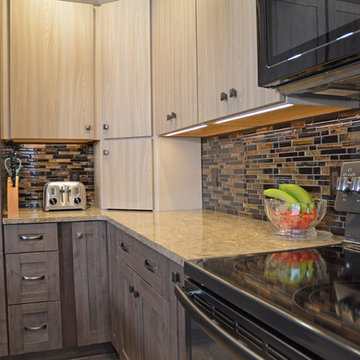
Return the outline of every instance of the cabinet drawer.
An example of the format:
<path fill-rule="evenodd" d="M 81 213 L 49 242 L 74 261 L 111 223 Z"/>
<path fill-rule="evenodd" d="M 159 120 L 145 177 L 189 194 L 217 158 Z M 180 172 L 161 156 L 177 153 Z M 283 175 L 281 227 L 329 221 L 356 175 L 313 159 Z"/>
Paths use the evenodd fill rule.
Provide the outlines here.
<path fill-rule="evenodd" d="M 46 224 L 37 224 L 15 225 L 7 225 L 4 227 L 5 237 L 5 253 L 12 253 L 29 252 L 58 250 L 57 223 L 48 223 Z"/>
<path fill-rule="evenodd" d="M 60 301 L 48 302 L 33 304 L 17 305 L 9 306 L 9 327 L 10 349 L 10 354 L 17 354 L 62 348 L 61 316 Z"/>
<path fill-rule="evenodd" d="M 53 252 L 46 252 L 32 253 L 14 254 L 6 255 L 7 290 L 8 300 L 8 304 L 12 305 L 16 304 L 46 301 L 60 300 L 59 281 L 59 260 L 58 251 Z"/>
<path fill-rule="evenodd" d="M 167 294 L 167 285 L 169 281 L 168 260 L 160 254 L 118 229 L 117 235 L 116 248 L 117 257 L 131 267 L 140 277 L 151 285 L 155 290 L 161 294 Z"/>

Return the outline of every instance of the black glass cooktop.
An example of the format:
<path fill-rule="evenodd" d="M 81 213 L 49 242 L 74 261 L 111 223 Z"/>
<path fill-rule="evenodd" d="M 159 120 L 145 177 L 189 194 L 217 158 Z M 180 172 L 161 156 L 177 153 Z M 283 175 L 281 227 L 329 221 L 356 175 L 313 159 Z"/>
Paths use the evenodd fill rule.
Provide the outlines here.
<path fill-rule="evenodd" d="M 360 348 L 360 252 L 341 245 L 336 245 L 293 251 L 263 253 L 226 258 L 208 259 L 194 261 L 190 264 L 185 264 L 185 274 L 231 303 L 236 302 L 236 306 L 251 311 L 255 316 L 258 311 L 259 307 L 251 307 L 252 300 L 258 300 L 269 309 L 281 314 L 304 324 L 309 327 L 313 326 L 329 335 L 353 346 L 357 352 Z M 264 312 L 261 316 L 266 320 L 268 312 Z"/>

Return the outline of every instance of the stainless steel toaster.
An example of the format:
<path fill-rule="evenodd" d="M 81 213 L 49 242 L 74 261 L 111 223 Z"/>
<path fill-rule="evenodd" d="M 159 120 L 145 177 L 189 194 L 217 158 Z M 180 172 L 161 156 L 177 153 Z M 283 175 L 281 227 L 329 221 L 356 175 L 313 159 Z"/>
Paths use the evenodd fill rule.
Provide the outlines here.
<path fill-rule="evenodd" d="M 44 211 L 57 210 L 72 210 L 79 209 L 86 210 L 86 195 L 84 183 L 72 181 L 68 181 L 66 182 L 50 182 L 46 183 L 44 187 L 43 202 L 43 207 Z"/>

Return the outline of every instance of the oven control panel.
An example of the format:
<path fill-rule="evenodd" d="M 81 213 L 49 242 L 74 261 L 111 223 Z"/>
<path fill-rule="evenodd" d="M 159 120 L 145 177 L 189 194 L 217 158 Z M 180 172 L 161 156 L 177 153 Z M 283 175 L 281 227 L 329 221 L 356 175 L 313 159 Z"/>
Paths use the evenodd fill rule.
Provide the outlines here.
<path fill-rule="evenodd" d="M 360 161 L 358 162 L 349 162 L 343 164 L 340 177 L 337 180 L 337 194 L 335 204 L 335 210 L 340 211 L 354 213 L 360 213 Z"/>

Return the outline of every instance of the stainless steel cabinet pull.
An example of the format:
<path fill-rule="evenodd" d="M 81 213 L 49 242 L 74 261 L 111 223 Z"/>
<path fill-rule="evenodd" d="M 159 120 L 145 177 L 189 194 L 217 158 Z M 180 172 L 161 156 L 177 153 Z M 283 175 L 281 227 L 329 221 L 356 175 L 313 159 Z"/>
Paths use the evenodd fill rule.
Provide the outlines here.
<path fill-rule="evenodd" d="M 108 156 L 109 155 L 109 151 L 107 150 L 103 150 L 103 155 Z"/>
<path fill-rule="evenodd" d="M 227 101 L 228 100 L 228 96 L 227 93 L 223 92 L 221 92 L 220 95 L 220 101 Z"/>
<path fill-rule="evenodd" d="M 109 130 L 109 125 L 108 124 L 104 124 L 103 127 L 104 130 Z"/>
<path fill-rule="evenodd" d="M 231 88 L 229 91 L 229 94 L 230 98 L 236 98 L 237 96 L 237 90 L 235 88 Z"/>
<path fill-rule="evenodd" d="M 171 114 L 167 114 L 167 121 L 173 120 L 172 119 L 172 118 Z"/>
<path fill-rule="evenodd" d="M 36 331 L 40 330 L 45 329 L 47 328 L 47 324 L 43 324 L 43 325 L 33 327 L 29 327 L 25 326 L 24 329 L 26 331 Z"/>
<path fill-rule="evenodd" d="M 130 247 L 126 245 L 126 244 L 122 242 L 120 245 L 121 249 L 126 252 L 129 253 L 130 251 Z"/>
<path fill-rule="evenodd" d="M 130 293 L 134 293 L 135 290 L 133 286 L 129 285 L 129 291 Z"/>
<path fill-rule="evenodd" d="M 137 298 L 140 296 L 139 292 L 138 291 L 134 291 L 134 297 Z"/>
<path fill-rule="evenodd" d="M 23 240 L 41 240 L 43 239 L 43 235 L 39 234 L 35 235 L 20 235 L 20 239 Z"/>
<path fill-rule="evenodd" d="M 83 238 L 83 233 L 81 232 L 77 232 L 76 234 L 76 238 L 79 239 Z"/>
<path fill-rule="evenodd" d="M 85 128 L 86 131 L 90 131 L 91 129 L 91 125 L 86 125 Z"/>
<path fill-rule="evenodd" d="M 145 260 L 144 265 L 147 269 L 148 270 L 151 272 L 155 274 L 158 274 L 159 270 L 159 267 L 151 264 L 148 260 Z"/>
<path fill-rule="evenodd" d="M 41 280 L 45 279 L 45 275 L 43 273 L 42 275 L 36 276 L 22 276 L 22 279 L 25 281 L 30 281 Z"/>
<path fill-rule="evenodd" d="M 174 119 L 178 118 L 177 117 L 177 114 L 174 112 L 171 113 L 171 118 Z"/>

